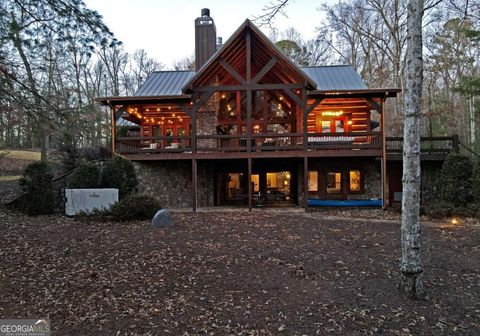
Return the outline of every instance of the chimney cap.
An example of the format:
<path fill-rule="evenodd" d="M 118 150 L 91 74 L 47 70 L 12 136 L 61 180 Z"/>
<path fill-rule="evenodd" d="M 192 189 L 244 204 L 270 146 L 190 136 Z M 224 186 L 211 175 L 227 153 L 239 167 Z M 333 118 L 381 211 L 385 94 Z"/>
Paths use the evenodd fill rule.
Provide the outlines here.
<path fill-rule="evenodd" d="M 204 17 L 209 17 L 210 15 L 210 10 L 208 8 L 205 8 L 201 9 L 201 15 L 202 17 L 206 16 Z"/>

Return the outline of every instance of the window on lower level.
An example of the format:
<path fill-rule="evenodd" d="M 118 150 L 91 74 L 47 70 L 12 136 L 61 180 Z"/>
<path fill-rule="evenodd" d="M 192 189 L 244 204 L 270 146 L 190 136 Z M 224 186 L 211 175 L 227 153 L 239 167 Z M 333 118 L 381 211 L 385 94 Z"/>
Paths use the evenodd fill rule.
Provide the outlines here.
<path fill-rule="evenodd" d="M 361 192 L 362 188 L 361 187 L 361 172 L 358 170 L 350 170 L 349 173 L 349 182 L 350 180 L 349 187 L 349 191 L 352 192 Z"/>
<path fill-rule="evenodd" d="M 308 174 L 308 191 L 311 192 L 317 192 L 318 190 L 318 172 L 316 171 L 309 171 Z"/>
<path fill-rule="evenodd" d="M 342 176 L 341 172 L 327 172 L 326 179 L 326 190 L 327 194 L 334 194 L 341 193 L 342 189 L 341 186 L 342 188 L 341 180 L 342 182 Z"/>

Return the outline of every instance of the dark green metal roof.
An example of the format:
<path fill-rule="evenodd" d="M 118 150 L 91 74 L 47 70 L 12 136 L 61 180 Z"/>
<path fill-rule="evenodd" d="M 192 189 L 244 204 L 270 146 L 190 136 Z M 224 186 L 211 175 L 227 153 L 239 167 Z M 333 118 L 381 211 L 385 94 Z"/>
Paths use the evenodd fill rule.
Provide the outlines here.
<path fill-rule="evenodd" d="M 137 91 L 134 96 L 169 96 L 182 95 L 182 88 L 194 75 L 196 71 L 160 71 L 156 72 L 153 72 L 145 81 Z"/>
<path fill-rule="evenodd" d="M 367 87 L 357 72 L 350 66 L 344 64 L 339 66 L 326 66 L 300 67 L 308 76 L 316 82 L 317 86 L 317 90 L 322 91 L 347 90 L 360 90 L 367 89 Z M 182 95 L 182 87 L 195 75 L 195 71 L 158 71 L 151 74 L 137 91 L 134 96 L 171 96 Z"/>
<path fill-rule="evenodd" d="M 363 90 L 368 89 L 358 73 L 354 69 L 352 66 L 346 65 L 337 65 L 333 66 L 325 66 L 303 67 L 300 68 L 315 81 L 317 85 L 317 91 L 353 90 Z"/>

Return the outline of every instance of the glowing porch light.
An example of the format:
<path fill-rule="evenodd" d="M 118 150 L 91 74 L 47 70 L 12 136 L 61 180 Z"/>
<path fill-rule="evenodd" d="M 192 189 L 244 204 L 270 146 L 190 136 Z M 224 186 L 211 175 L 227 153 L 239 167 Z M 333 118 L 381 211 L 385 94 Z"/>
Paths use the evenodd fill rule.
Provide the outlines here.
<path fill-rule="evenodd" d="M 158 111 L 156 112 L 160 112 L 160 108 L 155 109 Z"/>
<path fill-rule="evenodd" d="M 279 99 L 281 102 L 283 100 L 283 96 L 280 96 Z"/>
<path fill-rule="evenodd" d="M 222 99 L 225 99 L 226 97 L 225 93 L 224 95 L 223 93 L 221 96 Z"/>
<path fill-rule="evenodd" d="M 451 222 L 453 225 L 457 225 L 458 224 L 458 220 L 455 218 L 454 217 L 451 221 Z"/>

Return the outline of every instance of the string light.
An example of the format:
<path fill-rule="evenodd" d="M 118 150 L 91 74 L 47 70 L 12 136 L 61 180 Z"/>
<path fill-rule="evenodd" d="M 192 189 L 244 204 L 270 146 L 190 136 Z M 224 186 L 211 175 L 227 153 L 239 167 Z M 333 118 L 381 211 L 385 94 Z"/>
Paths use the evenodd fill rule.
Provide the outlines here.
<path fill-rule="evenodd" d="M 324 111 L 326 112 L 322 112 L 322 116 L 332 116 L 334 117 L 343 115 L 343 111 Z"/>

